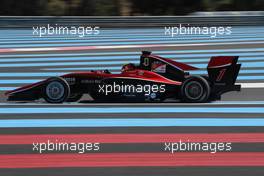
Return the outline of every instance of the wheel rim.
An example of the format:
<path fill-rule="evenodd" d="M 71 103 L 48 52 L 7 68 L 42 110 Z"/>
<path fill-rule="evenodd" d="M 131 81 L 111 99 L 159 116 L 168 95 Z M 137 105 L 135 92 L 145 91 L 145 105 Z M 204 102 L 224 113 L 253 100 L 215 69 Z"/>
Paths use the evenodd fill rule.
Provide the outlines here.
<path fill-rule="evenodd" d="M 65 90 L 63 89 L 65 89 L 63 85 L 59 82 L 58 81 L 54 81 L 50 83 L 49 83 L 46 88 L 46 94 L 48 98 L 54 100 L 58 100 L 62 98 L 64 94 Z"/>
<path fill-rule="evenodd" d="M 192 81 L 188 83 L 187 82 L 185 89 L 185 94 L 188 99 L 197 100 L 201 98 L 204 92 L 203 86 L 198 82 L 196 81 Z"/>

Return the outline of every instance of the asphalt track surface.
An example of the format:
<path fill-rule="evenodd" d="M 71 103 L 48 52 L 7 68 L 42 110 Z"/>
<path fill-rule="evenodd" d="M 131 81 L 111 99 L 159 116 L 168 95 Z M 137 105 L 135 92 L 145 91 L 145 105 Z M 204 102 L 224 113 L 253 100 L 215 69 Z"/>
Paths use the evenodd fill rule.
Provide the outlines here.
<path fill-rule="evenodd" d="M 264 175 L 264 169 L 264 69 L 264 27 L 234 27 L 231 35 L 213 37 L 201 35 L 185 35 L 173 37 L 165 36 L 162 28 L 126 29 L 102 29 L 99 35 L 95 36 L 79 37 L 66 35 L 48 36 L 42 37 L 32 36 L 32 30 L 25 30 L 1 29 L 0 34 L 0 141 L 0 175 L 96 175 L 100 176 L 107 175 L 119 176 L 128 175 L 152 175 L 156 176 L 177 175 Z M 52 76 L 56 76 L 69 72 L 102 69 L 108 69 L 112 72 L 118 72 L 124 63 L 138 62 L 141 50 L 149 50 L 156 54 L 190 64 L 202 69 L 194 74 L 203 74 L 210 57 L 216 55 L 237 55 L 242 66 L 237 82 L 243 87 L 241 92 L 231 92 L 224 95 L 221 101 L 197 104 L 187 104 L 171 101 L 160 103 L 116 103 L 112 104 L 92 102 L 88 96 L 83 97 L 79 103 L 70 103 L 50 105 L 41 100 L 34 102 L 6 102 L 5 91 Z M 164 151 L 164 142 L 180 142 L 178 140 L 194 142 L 232 142 L 232 151 L 215 153 L 192 151 L 171 153 Z M 46 140 L 69 142 L 97 142 L 101 143 L 99 151 L 91 151 L 81 154 L 70 151 L 47 151 L 41 154 L 33 150 L 32 143 L 48 142 Z"/>

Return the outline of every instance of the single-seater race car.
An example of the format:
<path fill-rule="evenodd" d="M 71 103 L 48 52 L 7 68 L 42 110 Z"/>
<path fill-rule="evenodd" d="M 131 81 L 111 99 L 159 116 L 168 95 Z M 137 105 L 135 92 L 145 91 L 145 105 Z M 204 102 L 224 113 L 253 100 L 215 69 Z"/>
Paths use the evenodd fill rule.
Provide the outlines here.
<path fill-rule="evenodd" d="M 83 94 L 89 94 L 95 101 L 104 102 L 160 102 L 169 99 L 177 99 L 183 102 L 191 102 L 196 103 L 203 102 L 207 102 L 219 99 L 223 93 L 231 91 L 240 91 L 241 85 L 235 85 L 236 79 L 242 64 L 237 64 L 238 56 L 219 56 L 211 57 L 207 67 L 207 75 L 193 75 L 189 73 L 193 70 L 198 70 L 198 68 L 169 59 L 154 55 L 147 51 L 143 51 L 141 56 L 139 65 L 131 64 L 125 64 L 122 68 L 121 73 L 117 74 L 111 74 L 108 70 L 100 71 L 96 71 L 78 72 L 66 74 L 59 77 L 51 77 L 45 80 L 33 84 L 27 85 L 5 93 L 8 97 L 8 101 L 31 101 L 43 98 L 49 103 L 53 103 L 74 102 L 80 100 Z"/>

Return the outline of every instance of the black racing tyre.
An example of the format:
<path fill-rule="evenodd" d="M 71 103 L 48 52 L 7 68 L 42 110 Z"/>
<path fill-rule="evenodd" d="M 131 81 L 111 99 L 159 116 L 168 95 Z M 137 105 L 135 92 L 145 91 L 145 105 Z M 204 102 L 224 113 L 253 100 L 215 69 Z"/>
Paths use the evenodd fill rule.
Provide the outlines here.
<path fill-rule="evenodd" d="M 43 92 L 43 98 L 44 98 L 46 102 L 51 103 L 61 103 L 65 102 L 68 98 L 70 94 L 70 88 L 67 82 L 63 78 L 59 77 L 52 77 L 48 79 L 47 82 L 44 87 Z"/>
<path fill-rule="evenodd" d="M 183 83 L 181 87 L 181 91 L 182 101 L 185 102 L 199 103 L 203 102 L 207 102 L 209 98 L 211 91 L 211 89 L 208 81 L 204 78 L 200 76 L 190 76 L 190 77 L 186 79 Z"/>
<path fill-rule="evenodd" d="M 66 101 L 67 102 L 76 102 L 80 100 L 82 98 L 83 94 L 81 93 L 72 93 L 74 94 L 70 94 L 70 95 Z"/>

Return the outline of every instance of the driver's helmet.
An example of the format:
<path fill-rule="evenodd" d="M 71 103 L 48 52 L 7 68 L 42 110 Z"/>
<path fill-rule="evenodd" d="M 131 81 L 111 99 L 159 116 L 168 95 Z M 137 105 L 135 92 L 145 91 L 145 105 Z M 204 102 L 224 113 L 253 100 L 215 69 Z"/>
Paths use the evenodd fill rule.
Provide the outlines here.
<path fill-rule="evenodd" d="M 123 65 L 122 70 L 122 72 L 131 71 L 135 70 L 136 68 L 135 64 L 131 63 Z"/>

